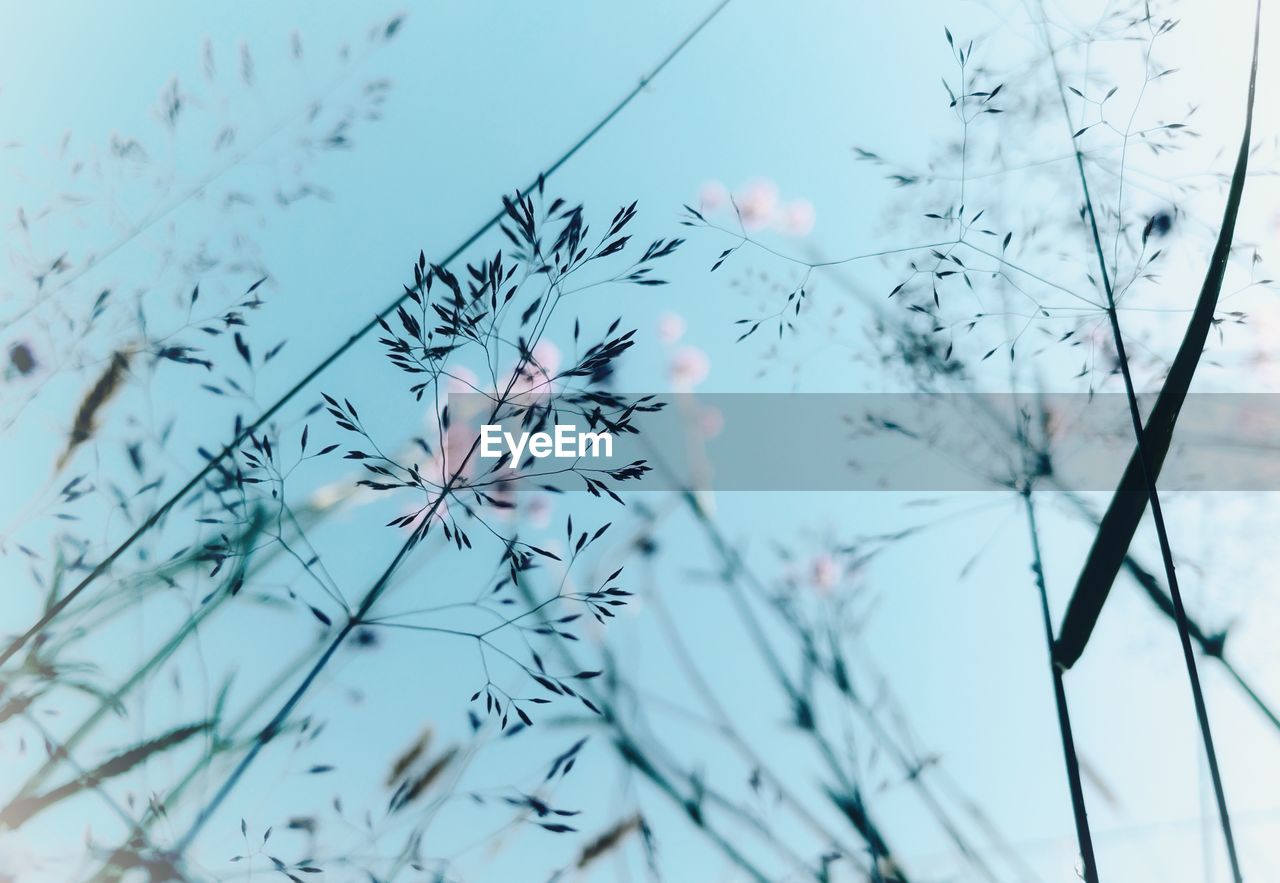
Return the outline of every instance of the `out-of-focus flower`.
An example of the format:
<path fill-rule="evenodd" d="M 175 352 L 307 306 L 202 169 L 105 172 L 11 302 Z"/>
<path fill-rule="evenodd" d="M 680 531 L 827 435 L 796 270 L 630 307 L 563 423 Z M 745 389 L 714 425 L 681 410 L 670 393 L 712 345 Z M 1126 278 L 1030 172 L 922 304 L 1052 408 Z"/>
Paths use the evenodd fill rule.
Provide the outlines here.
<path fill-rule="evenodd" d="M 822 594 L 828 594 L 835 588 L 840 579 L 840 569 L 833 556 L 828 553 L 823 553 L 818 555 L 810 562 L 808 575 L 810 583 Z"/>
<path fill-rule="evenodd" d="M 521 396 L 526 395 L 541 396 L 549 394 L 555 390 L 551 382 L 555 376 L 562 361 L 560 350 L 552 343 L 544 341 L 535 345 L 532 350 L 532 359 L 520 369 L 520 374 L 512 386 L 512 396 Z"/>
<path fill-rule="evenodd" d="M 1280 336 L 1280 319 L 1272 308 L 1249 313 L 1247 324 L 1251 349 L 1248 361 L 1255 383 L 1270 383 L 1276 378 L 1280 364 L 1276 359 L 1274 353 L 1274 343 Z"/>
<path fill-rule="evenodd" d="M 475 440 L 475 429 L 462 422 L 454 422 L 444 434 L 443 449 L 434 450 L 432 456 L 421 468 L 420 472 L 425 479 L 443 486 L 466 459 L 471 450 Z M 464 477 L 473 475 L 476 465 L 473 457 L 462 472 Z M 434 442 L 429 434 L 428 439 Z"/>
<path fill-rule="evenodd" d="M 558 370 L 562 361 L 561 351 L 554 344 L 548 341 L 543 341 L 535 345 L 532 352 L 538 368 L 547 376 L 553 376 Z"/>
<path fill-rule="evenodd" d="M 749 231 L 762 229 L 773 221 L 778 198 L 778 189 L 772 181 L 759 180 L 751 183 L 741 195 L 736 198 L 736 204 L 744 227 Z"/>
<path fill-rule="evenodd" d="M 530 526 L 536 529 L 545 528 L 549 523 L 552 510 L 552 505 L 549 499 L 543 494 L 538 494 L 529 498 L 523 509 L 524 516 Z"/>
<path fill-rule="evenodd" d="M 724 426 L 724 415 L 719 409 L 711 407 L 700 408 L 695 419 L 695 427 L 700 437 L 704 440 L 709 440 L 719 435 Z"/>
<path fill-rule="evenodd" d="M 815 211 L 811 202 L 805 199 L 798 199 L 792 201 L 785 206 L 781 213 L 781 224 L 783 231 L 793 236 L 807 236 L 812 230 L 815 223 Z"/>
<path fill-rule="evenodd" d="M 465 366 L 460 365 L 449 368 L 450 376 L 446 385 L 446 391 L 450 394 L 475 393 L 479 388 L 479 380 L 475 372 Z"/>
<path fill-rule="evenodd" d="M 321 511 L 327 510 L 345 501 L 352 496 L 353 481 L 342 480 L 324 485 L 316 489 L 311 495 L 308 502 L 314 508 Z"/>
<path fill-rule="evenodd" d="M 729 201 L 729 193 L 724 184 L 716 180 L 704 183 L 699 190 L 698 199 L 701 210 L 715 212 L 725 207 Z"/>
<path fill-rule="evenodd" d="M 673 312 L 665 312 L 659 316 L 657 329 L 660 340 L 665 344 L 673 344 L 682 338 L 686 330 L 686 323 L 683 317 Z"/>
<path fill-rule="evenodd" d="M 678 391 L 688 391 L 706 379 L 710 370 L 710 360 L 704 351 L 692 346 L 684 346 L 676 351 L 669 362 L 668 373 L 672 384 Z"/>
<path fill-rule="evenodd" d="M 732 195 L 732 202 L 744 228 L 749 232 L 770 228 L 790 236 L 807 236 L 815 227 L 816 213 L 811 200 L 800 198 L 780 202 L 778 185 L 771 180 L 760 178 L 753 180 Z M 711 181 L 701 185 L 697 200 L 701 211 L 707 214 L 714 214 L 728 207 L 731 201 L 730 193 L 720 181 Z"/>
<path fill-rule="evenodd" d="M 1103 323 L 1096 323 L 1084 337 L 1092 357 L 1093 371 L 1104 375 L 1110 372 L 1118 363 L 1118 357 L 1113 338 L 1110 328 Z"/>

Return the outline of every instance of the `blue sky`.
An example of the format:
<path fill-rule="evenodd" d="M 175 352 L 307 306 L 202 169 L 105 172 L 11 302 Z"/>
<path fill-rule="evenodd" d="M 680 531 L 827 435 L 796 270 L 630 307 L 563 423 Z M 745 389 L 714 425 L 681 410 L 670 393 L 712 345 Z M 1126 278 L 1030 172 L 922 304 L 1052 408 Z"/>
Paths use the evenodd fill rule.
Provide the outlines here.
<path fill-rule="evenodd" d="M 247 336 L 257 352 L 289 339 L 253 393 L 267 403 L 397 292 L 419 250 L 442 255 L 493 212 L 499 195 L 524 182 L 596 121 L 704 12 L 691 3 L 444 4 L 412 9 L 394 41 L 372 45 L 366 35 L 400 11 L 397 6 L 233 5 L 215 17 L 158 4 L 9 9 L 0 52 L 0 101 L 6 128 L 0 219 L 76 194 L 91 199 L 20 235 L 16 224 L 1 293 L 6 317 L 33 299 L 25 259 L 102 251 L 226 160 L 208 146 L 224 121 L 234 121 L 244 158 L 56 296 L 74 313 L 111 287 L 116 329 L 139 297 L 159 327 L 180 318 L 191 286 L 200 281 L 212 302 L 256 280 L 257 264 L 198 272 L 187 257 L 234 247 L 238 233 L 269 272 L 266 301 Z M 871 335 L 864 309 L 849 308 L 836 346 L 816 332 L 781 358 L 804 368 L 758 375 L 766 343 L 734 344 L 734 321 L 757 307 L 741 286 L 760 271 L 791 282 L 795 268 L 757 252 L 707 274 L 725 237 L 678 227 L 680 208 L 711 180 L 735 189 L 768 178 L 785 198 L 810 200 L 817 222 L 808 238 L 769 233 L 769 244 L 792 255 L 845 255 L 895 245 L 906 235 L 891 186 L 852 154 L 854 144 L 919 162 L 952 130 L 938 80 L 951 70 L 941 28 L 981 36 L 1000 24 L 1001 14 L 976 4 L 876 5 L 736 1 L 547 187 L 604 218 L 635 198 L 646 235 L 691 235 L 664 289 L 610 290 L 579 308 L 586 324 L 619 316 L 642 333 L 619 381 L 624 389 L 663 389 L 669 351 L 656 336 L 660 315 L 675 311 L 688 321 L 683 342 L 708 354 L 707 391 L 835 391 L 892 386 L 855 352 Z M 989 812 L 1045 881 L 1072 880 L 1073 843 L 1025 533 L 1016 499 L 994 495 L 943 501 L 941 510 L 975 510 L 876 560 L 865 575 L 878 604 L 857 649 L 887 673 L 922 745 Z M 1128 584 L 1118 586 L 1089 654 L 1068 680 L 1103 867 L 1122 879 L 1224 880 L 1198 747 L 1173 631 Z M 353 818 L 385 798 L 376 785 L 392 756 L 429 724 L 442 744 L 462 737 L 476 661 L 447 643 L 389 634 L 378 654 L 346 654 L 301 712 L 331 718 L 322 736 L 295 754 L 269 751 L 196 845 L 193 858 L 207 874 L 229 873 L 225 859 L 240 850 L 239 817 L 261 830 L 343 791 Z M 661 557 L 631 566 L 636 584 L 671 608 L 728 708 L 741 709 L 757 750 L 810 790 L 818 768 L 785 725 L 783 697 L 758 687 L 767 678 L 747 636 L 729 620 L 708 547 L 685 511 L 655 499 Z M 226 671 L 242 673 L 229 695 L 234 705 L 316 637 L 306 616 L 266 609 L 218 616 L 173 666 L 193 689 L 176 696 L 158 679 L 128 719 L 110 724 L 122 741 L 208 705 Z M 776 573 L 775 541 L 812 549 L 919 521 L 921 508 L 888 494 L 729 494 L 714 501 L 717 520 L 755 566 Z M 1161 98 L 1171 116 L 1195 102 L 1205 143 L 1171 168 L 1223 168 L 1217 152 L 1237 138 L 1243 5 L 1220 15 L 1188 3 L 1187 22 L 1166 51 L 1183 70 L 1180 91 Z M 1267 498 L 1239 495 L 1229 500 L 1178 499 L 1170 511 L 1176 539 L 1189 548 L 1188 598 L 1220 621 L 1254 612 L 1258 600 L 1237 588 L 1268 573 L 1260 557 L 1227 552 L 1210 537 L 1265 536 Z M 1251 879 L 1267 879 L 1275 867 L 1276 736 L 1209 665 L 1205 677 Z M 556 800 L 585 810 L 595 831 L 637 799 L 652 815 L 665 863 L 689 880 L 733 879 L 719 856 L 651 792 L 624 777 L 600 736 Z M 120 408 L 158 432 L 171 414 L 178 420 L 163 450 L 172 487 L 201 465 L 195 447 L 228 432 L 231 409 L 193 398 L 191 374 L 164 372 Z M 316 388 L 354 398 L 389 436 L 412 434 L 423 418 L 372 345 L 358 347 Z M 694 707 L 652 604 L 642 600 L 610 636 L 615 663 L 644 688 Z M 352 510 L 319 527 L 313 537 L 337 583 L 358 587 L 398 543 L 379 507 Z M 899 782 L 876 795 L 883 824 L 924 879 L 962 879 L 946 839 Z M 61 371 L 6 431 L 7 450 L 47 452 L 51 469 L 75 403 L 95 369 Z M 464 788 L 537 781 L 547 760 L 574 740 L 578 722 L 487 746 Z M 125 670 L 193 608 L 188 598 L 150 601 L 86 647 L 104 671 Z M 571 859 L 581 843 L 523 832 L 496 855 L 472 848 L 458 858 L 462 880 L 506 880 Z M 654 732 L 709 781 L 740 788 L 749 771 L 704 730 L 655 710 Z M 353 123 L 351 150 L 312 152 L 298 146 L 313 100 L 336 120 L 379 77 L 392 81 L 381 119 Z M 1056 611 L 1062 608 L 1090 535 L 1046 501 L 1048 576 Z M 88 824 L 110 841 L 116 820 L 86 799 L 31 826 L 23 849 L 58 851 Z M 395 601 L 484 577 L 480 564 L 426 552 L 398 586 Z M 6 524 L 47 491 L 48 472 L 12 455 L 1 464 Z M 451 804 L 432 830 L 441 851 L 481 838 L 501 814 Z M 1266 686 L 1280 668 L 1262 619 L 1241 623 L 1238 650 L 1250 675 Z M 315 180 L 332 198 L 225 209 L 227 193 L 267 194 Z M 1017 59 L 1035 33 L 1017 7 L 982 50 Z M 198 101 L 171 137 L 152 112 L 172 77 Z M 140 139 L 149 161 L 95 164 L 113 134 Z M 34 616 L 38 598 L 24 589 L 0 598 L 6 631 Z M 1264 201 L 1248 204 L 1242 239 L 1264 245 L 1276 232 Z M 634 848 L 590 877 L 642 879 L 643 855 Z M 1222 370 L 1205 382 L 1269 390 L 1270 375 Z M 1195 287 L 1199 251 L 1177 257 L 1176 296 Z M 119 452 L 84 460 L 100 484 L 124 469 Z M 88 158 L 82 180 L 68 180 L 58 145 L 69 131 L 68 154 Z M 0 563 L 9 585 L 27 586 L 26 567 L 12 554 Z M 887 293 L 893 273 L 868 266 L 858 283 Z M 253 54 L 253 87 L 236 81 L 242 39 Z M 1032 222 L 1043 205 L 1034 191 L 1008 211 Z M 103 329 L 75 351 L 103 357 L 113 344 Z M 218 79 L 204 83 L 201 52 L 205 39 L 214 47 Z M 40 544 L 55 527 L 37 516 L 22 541 Z M 336 478 L 333 468 L 299 474 L 307 489 Z M 182 766 L 148 768 L 140 794 Z M 104 540 L 119 536 L 120 524 L 103 519 L 88 531 Z M 859 744 L 869 782 L 887 774 Z M 56 326 L 27 326 L 16 332 L 54 341 Z M 282 590 L 295 575 L 282 568 L 265 583 Z M 281 414 L 292 435 L 307 405 Z M 1213 222 L 1213 191 L 1194 203 Z M 1248 302 L 1255 315 L 1275 315 L 1267 299 Z M 295 28 L 305 48 L 300 62 L 289 55 Z M 319 762 L 338 767 L 330 777 L 304 773 Z M 177 548 L 184 525 L 175 523 L 164 541 Z M 585 504 L 582 520 L 612 516 Z M 1153 326 L 1152 346 L 1175 337 Z M 780 837 L 803 837 L 779 819 Z"/>

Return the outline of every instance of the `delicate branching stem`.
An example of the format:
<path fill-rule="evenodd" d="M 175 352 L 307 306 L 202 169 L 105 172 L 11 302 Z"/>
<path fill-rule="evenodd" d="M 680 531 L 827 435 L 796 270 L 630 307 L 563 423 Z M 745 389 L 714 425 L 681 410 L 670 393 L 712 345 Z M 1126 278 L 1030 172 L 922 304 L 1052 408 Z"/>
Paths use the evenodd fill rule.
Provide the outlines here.
<path fill-rule="evenodd" d="M 218 721 L 214 722 L 212 743 L 163 796 L 159 796 L 149 802 L 141 817 L 130 821 L 126 845 L 134 844 L 135 851 L 146 842 L 149 828 L 168 811 L 207 768 L 225 752 L 237 749 L 240 745 L 237 736 L 248 724 L 250 720 L 288 681 L 325 644 L 321 641 L 306 648 L 278 672 L 225 728 L 220 728 Z M 103 866 L 89 879 L 96 882 L 117 879 L 110 875 L 113 862 L 109 856 Z"/>
<path fill-rule="evenodd" d="M 1205 656 L 1218 661 L 1255 708 L 1280 732 L 1280 716 L 1250 682 L 1225 655 L 1226 633 L 1210 633 L 1187 613 L 1185 617 L 1190 636 Z M 1176 624 L 1176 609 L 1170 596 L 1153 573 L 1135 558 L 1132 552 L 1125 552 L 1123 565 L 1157 609 Z M 1074 509 L 1096 530 L 1102 527 L 1103 521 L 1093 508 L 1057 474 L 1050 470 L 1039 478 L 1069 502 Z M 983 408 L 983 413 L 1016 443 L 1025 443 L 1025 436 L 988 406 Z M 985 397 L 979 396 L 974 399 L 980 406 L 986 404 Z"/>
<path fill-rule="evenodd" d="M 66 758 L 107 714 L 121 705 L 123 699 L 158 667 L 171 657 L 188 638 L 197 633 L 201 624 L 231 596 L 229 590 L 224 590 L 193 613 L 171 636 L 118 687 L 102 699 L 94 710 L 62 743 L 59 751 L 53 753 L 37 771 L 33 773 L 18 791 L 15 799 L 19 799 L 32 793 L 57 766 L 59 762 Z M 247 547 L 261 530 L 261 513 L 257 513 L 240 538 L 241 549 Z M 227 581 L 228 588 L 236 578 L 233 574 Z"/>
<path fill-rule="evenodd" d="M 176 850 L 180 855 L 187 849 L 216 810 L 222 804 L 266 744 L 273 739 L 349 635 L 364 619 L 387 588 L 400 565 L 418 543 L 418 534 L 415 530 L 402 545 L 397 553 L 365 595 L 356 611 L 346 621 L 298 686 L 255 740 L 252 745 L 214 795 L 201 810 L 192 824 L 177 844 Z M 439 495 L 432 501 L 423 520 L 423 525 L 430 525 L 440 507 L 479 446 L 478 435 L 469 451 Z"/>
<path fill-rule="evenodd" d="M 871 850 L 873 867 L 883 860 L 895 869 L 893 879 L 898 883 L 907 883 L 908 878 L 863 803 L 860 790 L 840 763 L 830 745 L 818 730 L 814 704 L 795 684 L 778 657 L 762 626 L 747 600 L 735 584 L 736 580 L 748 573 L 740 555 L 721 533 L 695 495 L 685 490 L 682 495 L 695 517 L 704 528 L 725 569 L 725 580 L 730 600 L 765 662 L 792 704 L 797 726 L 809 735 L 836 779 L 842 792 L 831 792 L 832 799 L 841 809 Z M 961 839 L 961 850 L 967 856 L 977 856 Z M 954 828 L 947 832 L 955 835 Z"/>
<path fill-rule="evenodd" d="M 896 761 L 907 781 L 956 847 L 978 874 L 989 880 L 996 880 L 995 874 L 966 836 L 952 820 L 925 781 L 923 764 L 911 759 L 889 732 L 874 712 L 861 701 L 847 679 L 847 673 L 837 674 L 810 653 L 810 659 L 818 672 L 831 681 L 833 686 L 848 700 L 882 748 Z M 735 579 L 741 579 L 754 588 L 757 594 L 766 594 L 759 578 L 746 564 L 693 494 L 686 493 L 682 495 L 719 556 L 728 575 Z M 740 613 L 746 612 L 749 624 L 757 621 L 744 600 L 736 592 L 731 592 Z M 787 677 L 783 671 L 783 686 L 789 690 L 793 690 Z M 764 635 L 758 624 L 753 627 L 753 634 Z M 784 621 L 794 629 L 798 625 L 784 616 Z M 808 648 L 809 644 L 804 635 L 800 635 L 801 643 Z M 771 669 L 777 659 L 770 649 Z"/>
<path fill-rule="evenodd" d="M 1087 814 L 1080 767 L 1075 745 L 1063 679 L 1063 672 L 1054 659 L 1054 628 L 1050 609 L 1034 503 L 1029 483 L 1022 492 L 1033 561 L 1032 567 L 1039 596 L 1050 672 L 1052 678 L 1057 716 L 1072 804 L 1078 844 L 1083 867 L 1083 876 L 1086 883 L 1099 883 L 1100 879 Z"/>
<path fill-rule="evenodd" d="M 1196 714 L 1210 772 L 1226 848 L 1234 880 L 1238 883 L 1243 881 L 1218 761 L 1188 626 L 1188 619 L 1177 580 L 1176 569 L 1156 483 L 1156 469 L 1148 445 L 1118 317 L 1115 298 L 1082 155 L 1076 146 L 1075 161 L 1083 197 L 1085 213 L 1098 263 L 1106 300 L 1107 313 L 1126 394 L 1146 495 L 1151 508 L 1192 694 Z M 1245 126 L 1223 224 L 1212 260 L 1211 275 L 1225 267 L 1247 163 L 1255 93 L 1261 3 L 1257 5 Z M 1071 122 L 1053 42 L 1046 32 L 1045 36 L 1068 126 Z"/>
<path fill-rule="evenodd" d="M 605 722 L 614 733 L 613 746 L 624 762 L 643 776 L 660 792 L 681 809 L 695 827 L 706 837 L 735 865 L 749 878 L 760 883 L 769 883 L 770 878 L 747 857 L 722 833 L 707 820 L 697 803 L 685 797 L 673 781 L 659 770 L 654 762 L 648 758 L 614 711 L 611 704 L 598 692 L 586 687 L 583 692 L 588 693 L 599 707 Z M 564 641 L 557 641 L 554 645 L 556 652 L 571 670 L 579 667 L 574 655 Z M 526 603 L 532 607 L 538 604 L 525 580 L 517 585 Z M 539 612 L 539 617 L 546 623 L 546 612 Z"/>
<path fill-rule="evenodd" d="M 733 724 L 732 718 L 698 667 L 667 606 L 659 599 L 655 599 L 653 605 L 660 623 L 675 654 L 676 659 L 690 684 L 714 716 L 718 732 L 750 763 L 765 777 L 776 790 L 780 799 L 790 807 L 797 816 L 817 834 L 852 857 L 854 853 L 821 820 L 817 818 L 783 780 L 769 769 L 764 758 L 760 756 Z"/>
<path fill-rule="evenodd" d="M 1217 661 L 1244 693 L 1246 697 L 1276 730 L 1280 732 L 1280 716 L 1250 682 L 1225 655 L 1226 633 L 1207 632 L 1204 627 L 1188 615 L 1187 622 L 1190 634 L 1204 655 Z M 1176 622 L 1176 614 L 1172 599 L 1153 573 L 1130 553 L 1125 556 L 1124 566 L 1146 595 L 1161 612 Z M 1047 480 L 1055 486 L 1055 490 L 1064 494 L 1076 509 L 1096 528 L 1100 523 L 1099 517 L 1078 494 L 1072 493 L 1054 476 L 1049 476 Z"/>
<path fill-rule="evenodd" d="M 140 539 L 160 523 L 177 504 L 198 487 L 247 440 L 261 431 L 278 412 L 307 388 L 360 341 L 410 299 L 407 289 L 326 356 L 206 463 L 196 474 L 161 505 L 69 591 L 50 606 L 32 626 L 10 642 L 0 654 L 0 666 L 4 664 L 44 630 L 94 582 L 109 571 L 117 560 Z M 526 186 L 524 192 L 531 192 L 543 181 L 551 177 L 618 116 L 729 4 L 730 0 L 720 0 L 639 82 L 594 125 Z M 441 266 L 448 266 L 500 224 L 507 215 L 505 209 L 497 212 L 460 243 L 439 262 Z"/>

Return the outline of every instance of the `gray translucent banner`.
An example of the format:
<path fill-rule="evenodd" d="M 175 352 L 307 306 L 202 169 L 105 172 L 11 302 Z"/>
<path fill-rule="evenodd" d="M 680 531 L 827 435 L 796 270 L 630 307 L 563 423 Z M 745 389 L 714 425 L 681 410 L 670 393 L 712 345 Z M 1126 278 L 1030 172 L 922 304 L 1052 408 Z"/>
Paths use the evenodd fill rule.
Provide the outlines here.
<path fill-rule="evenodd" d="M 451 433 L 478 435 L 482 423 L 502 427 L 487 433 L 488 451 L 510 450 L 505 433 L 519 446 L 521 433 L 538 428 L 550 434 L 561 423 L 562 456 L 529 457 L 531 437 L 525 437 L 518 469 L 497 468 L 497 457 L 477 458 L 475 471 L 496 478 L 520 478 L 512 490 L 546 486 L 568 491 L 586 491 L 585 477 L 601 478 L 620 491 L 710 490 L 721 491 L 979 491 L 1018 486 L 1029 474 L 1043 490 L 1114 491 L 1134 448 L 1128 407 L 1124 395 L 1046 394 L 657 394 L 645 405 L 664 404 L 658 412 L 633 411 L 628 420 L 636 432 L 612 433 L 612 455 L 569 447 L 577 433 L 593 430 L 580 412 L 593 412 L 597 404 L 579 401 L 546 414 L 546 401 L 528 397 L 505 407 L 493 421 L 494 401 L 481 394 L 450 394 Z M 1158 480 L 1161 489 L 1206 491 L 1280 490 L 1280 394 L 1200 394 L 1186 397 L 1173 443 Z M 615 482 L 606 474 L 643 459 L 651 469 L 639 480 Z M 616 421 L 620 408 L 601 405 L 601 416 Z M 1155 400 L 1151 395 L 1140 397 L 1144 417 Z M 620 394 L 619 398 L 633 402 L 644 394 Z M 534 425 L 520 425 L 531 411 Z M 608 431 L 599 420 L 594 431 Z"/>

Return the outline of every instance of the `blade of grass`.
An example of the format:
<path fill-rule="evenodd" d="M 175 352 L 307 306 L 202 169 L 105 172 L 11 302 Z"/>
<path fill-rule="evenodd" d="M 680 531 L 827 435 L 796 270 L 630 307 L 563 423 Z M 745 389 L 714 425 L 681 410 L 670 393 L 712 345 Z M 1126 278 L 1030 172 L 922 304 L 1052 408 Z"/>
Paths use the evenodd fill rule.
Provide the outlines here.
<path fill-rule="evenodd" d="M 181 744 L 194 735 L 204 732 L 209 726 L 208 722 L 201 722 L 173 730 L 158 738 L 141 743 L 106 761 L 86 774 L 55 788 L 44 794 L 15 801 L 6 810 L 2 821 L 5 827 L 12 829 L 19 826 L 27 819 L 47 807 L 93 787 L 104 781 L 124 774 L 146 761 L 150 757 Z"/>
<path fill-rule="evenodd" d="M 1076 146 L 1075 157 L 1085 208 L 1107 300 L 1107 310 L 1130 411 L 1137 448 L 1093 544 L 1110 563 L 1089 573 L 1095 555 L 1092 550 L 1072 599 L 1084 628 L 1074 625 L 1070 606 L 1066 617 L 1073 622 L 1073 630 L 1064 629 L 1065 649 L 1054 654 L 1059 665 L 1066 669 L 1065 659 L 1078 659 L 1117 574 L 1145 508 L 1141 496 L 1133 491 L 1138 471 L 1151 506 L 1202 739 L 1211 776 L 1225 844 L 1235 883 L 1243 881 L 1215 748 L 1164 518 L 1156 485 L 1157 473 L 1171 442 L 1174 425 L 1204 346 L 1222 285 L 1247 171 L 1256 83 L 1261 5 L 1257 3 L 1244 131 L 1224 211 L 1223 222 L 1191 321 L 1149 421 L 1152 440 L 1144 429 L 1118 319 L 1115 300 L 1081 152 Z M 1060 87 L 1062 80 L 1053 48 L 1046 32 L 1051 58 Z M 1063 109 L 1070 121 L 1064 90 L 1059 88 Z"/>
<path fill-rule="evenodd" d="M 1227 633 L 1223 631 L 1211 631 L 1188 615 L 1187 626 L 1191 637 L 1205 656 L 1217 660 L 1249 700 L 1274 728 L 1280 731 L 1280 716 L 1250 682 L 1225 655 Z M 1160 612 L 1176 623 L 1176 614 L 1172 599 L 1154 574 L 1129 552 L 1124 559 L 1124 566 L 1145 595 Z M 1081 514 L 1097 528 L 1101 518 L 1078 496 L 1052 475 L 1046 478 Z"/>
<path fill-rule="evenodd" d="M 1250 681 L 1225 655 L 1226 633 L 1210 631 L 1188 615 L 1188 626 L 1192 638 L 1205 656 L 1217 660 L 1249 700 L 1279 732 L 1280 716 Z M 1131 551 L 1124 559 L 1124 564 L 1146 596 L 1176 627 L 1176 615 L 1172 599 L 1154 575 L 1133 557 Z M 1096 531 L 1102 517 L 1063 481 L 1061 477 L 1051 472 L 1040 479 L 1065 498 Z M 832 278 L 870 310 L 877 320 L 888 324 L 889 314 L 883 309 L 879 298 L 872 296 L 848 277 L 836 274 Z M 1002 415 L 995 412 L 981 395 L 972 398 L 999 431 L 1014 441 L 1018 440 L 1015 428 Z M 961 392 L 972 392 L 972 386 L 961 385 Z M 963 381 L 962 377 L 951 377 L 952 381 Z"/>
<path fill-rule="evenodd" d="M 14 801 L 28 798 L 57 767 L 108 714 L 120 707 L 125 697 L 174 654 L 190 637 L 198 632 L 202 624 L 232 596 L 230 590 L 240 576 L 239 572 L 231 572 L 213 598 L 194 611 L 161 646 L 134 670 L 119 686 L 107 693 L 94 709 L 62 742 L 60 751 L 53 754 L 24 783 L 15 794 Z M 264 524 L 264 512 L 255 509 L 253 517 L 243 533 L 236 538 L 236 545 L 244 554 L 260 534 Z"/>
<path fill-rule="evenodd" d="M 1179 412 L 1188 391 L 1208 335 L 1223 282 L 1246 177 L 1254 101 L 1258 45 L 1256 26 L 1244 130 L 1227 198 L 1222 225 L 1193 314 L 1144 431 L 1139 420 L 1140 441 L 1130 459 L 1119 486 L 1105 514 L 1079 578 L 1059 632 L 1056 657 L 1059 664 L 1069 669 L 1083 652 L 1145 510 L 1148 500 L 1143 461 L 1150 483 L 1154 483 L 1168 451 Z M 1113 304 L 1109 311 L 1119 343 L 1118 351 L 1124 354 Z M 1121 369 L 1132 397 L 1127 360 L 1121 355 Z M 1109 300 L 1113 297 L 1105 266 L 1102 270 Z M 1083 159 L 1077 151 L 1077 160 L 1083 180 Z"/>

